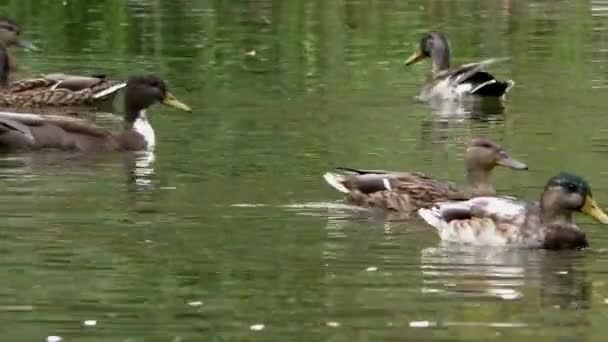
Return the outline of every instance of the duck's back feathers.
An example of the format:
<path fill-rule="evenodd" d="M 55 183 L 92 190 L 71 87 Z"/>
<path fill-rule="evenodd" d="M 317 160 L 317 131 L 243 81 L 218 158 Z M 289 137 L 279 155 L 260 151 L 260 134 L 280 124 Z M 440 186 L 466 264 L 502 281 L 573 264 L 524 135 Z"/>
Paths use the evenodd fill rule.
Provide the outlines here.
<path fill-rule="evenodd" d="M 422 91 L 421 98 L 429 98 L 439 96 L 445 98 L 449 98 L 456 99 L 468 95 L 474 95 L 482 97 L 501 97 L 507 93 L 514 84 L 513 80 L 503 81 L 497 80 L 493 75 L 483 70 L 490 65 L 505 60 L 505 58 L 493 58 L 478 62 L 465 64 L 444 70 L 440 71 L 434 75 L 431 81 Z"/>
<path fill-rule="evenodd" d="M 326 182 L 339 191 L 344 193 L 359 192 L 357 193 L 368 194 L 385 190 L 391 190 L 391 184 L 390 186 L 391 179 L 386 174 L 364 173 L 353 175 L 347 175 L 333 172 L 329 172 L 323 175 Z"/>
<path fill-rule="evenodd" d="M 347 194 L 347 202 L 353 204 L 371 208 L 377 208 L 404 213 L 412 212 L 418 209 L 432 206 L 435 202 L 460 199 L 466 197 L 451 184 L 439 181 L 421 173 L 413 172 L 393 172 L 381 170 L 364 170 L 345 168 L 338 168 L 343 173 L 331 172 L 324 174 L 325 181 L 339 191 Z"/>
<path fill-rule="evenodd" d="M 2 112 L 0 116 L 0 145 L 13 150 L 26 150 L 48 148 L 71 150 L 83 150 L 116 149 L 115 139 L 110 131 L 85 120 L 66 117 L 32 115 L 16 113 L 8 113 Z"/>
<path fill-rule="evenodd" d="M 426 222 L 436 228 L 442 240 L 477 245 L 501 246 L 505 245 L 540 246 L 543 232 L 527 229 L 527 225 L 533 223 L 528 221 L 535 216 L 529 214 L 538 212 L 538 207 L 534 204 L 512 198 L 502 197 L 479 197 L 466 201 L 441 203 L 430 209 L 420 209 L 419 214 Z"/>
<path fill-rule="evenodd" d="M 105 76 L 84 76 L 60 74 L 48 74 L 38 78 L 24 79 L 15 81 L 11 83 L 6 93 L 0 97 L 0 102 L 5 107 L 32 108 L 50 106 L 90 106 L 102 101 L 113 98 L 119 91 L 126 87 L 126 82 L 107 79 Z"/>

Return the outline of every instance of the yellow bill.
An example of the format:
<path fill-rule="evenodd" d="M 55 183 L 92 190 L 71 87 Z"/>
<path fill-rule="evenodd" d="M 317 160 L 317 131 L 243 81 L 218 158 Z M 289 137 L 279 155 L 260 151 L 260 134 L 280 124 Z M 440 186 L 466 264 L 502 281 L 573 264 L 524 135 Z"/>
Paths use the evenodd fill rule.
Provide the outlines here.
<path fill-rule="evenodd" d="M 406 67 L 407 66 L 414 64 L 418 62 L 426 57 L 420 50 L 418 50 L 412 54 L 407 60 L 405 63 Z"/>
<path fill-rule="evenodd" d="M 585 200 L 585 202 L 582 208 L 581 207 L 581 212 L 582 212 L 594 218 L 598 221 L 604 224 L 608 224 L 608 215 L 605 214 L 599 207 L 593 199 L 589 196 L 587 196 Z"/>
<path fill-rule="evenodd" d="M 169 106 L 179 109 L 184 111 L 191 112 L 191 111 L 190 107 L 180 101 L 174 96 L 171 93 L 167 92 L 164 99 L 162 101 L 163 104 Z"/>

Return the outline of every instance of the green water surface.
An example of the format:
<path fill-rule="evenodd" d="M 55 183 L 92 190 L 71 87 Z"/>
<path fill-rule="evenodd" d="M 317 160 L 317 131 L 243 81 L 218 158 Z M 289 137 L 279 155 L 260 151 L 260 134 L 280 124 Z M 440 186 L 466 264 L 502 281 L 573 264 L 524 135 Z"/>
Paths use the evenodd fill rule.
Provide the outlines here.
<path fill-rule="evenodd" d="M 528 163 L 530 171 L 497 170 L 494 180 L 500 192 L 536 200 L 547 178 L 564 169 L 583 175 L 591 182 L 596 200 L 608 208 L 608 1 L 526 0 L 249 0 L 205 1 L 183 0 L 52 0 L 2 0 L 0 9 L 21 24 L 24 36 L 37 43 L 42 52 L 16 52 L 21 73 L 34 75 L 45 72 L 104 73 L 120 79 L 134 73 L 151 72 L 163 77 L 175 95 L 194 109 L 190 114 L 157 105 L 149 111 L 158 144 L 153 154 L 85 156 L 72 153 L 8 154 L 0 159 L 0 341 L 45 341 L 48 336 L 60 336 L 65 341 L 173 341 L 529 341 L 603 341 L 608 333 L 608 230 L 583 216 L 576 220 L 587 233 L 593 248 L 575 252 L 485 249 L 442 245 L 432 230 L 417 222 L 385 222 L 342 206 L 340 194 L 325 184 L 320 175 L 335 166 L 421 171 L 459 184 L 463 183 L 462 149 L 473 136 L 494 138 L 516 158 Z M 436 108 L 413 100 L 430 68 L 427 62 L 407 68 L 402 63 L 417 46 L 420 34 L 429 29 L 441 29 L 450 37 L 455 63 L 494 57 L 511 58 L 491 68 L 496 76 L 517 82 L 503 108 L 471 113 L 457 108 Z"/>

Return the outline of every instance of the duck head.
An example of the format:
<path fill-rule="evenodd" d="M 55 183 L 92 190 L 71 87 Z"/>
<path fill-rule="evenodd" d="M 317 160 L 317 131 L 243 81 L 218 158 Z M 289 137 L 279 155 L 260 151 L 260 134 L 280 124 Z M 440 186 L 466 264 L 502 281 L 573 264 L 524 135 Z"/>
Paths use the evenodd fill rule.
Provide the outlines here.
<path fill-rule="evenodd" d="M 424 34 L 420 40 L 418 49 L 406 60 L 405 65 L 409 66 L 418 62 L 426 58 L 431 58 L 433 71 L 434 73 L 449 68 L 450 64 L 450 51 L 449 42 L 445 34 L 438 32 L 429 32 Z"/>
<path fill-rule="evenodd" d="M 589 183 L 581 177 L 571 173 L 563 172 L 549 179 L 544 189 L 541 199 L 541 206 L 544 222 L 553 222 L 560 221 L 571 222 L 571 216 L 572 212 L 580 212 L 592 217 L 601 223 L 608 224 L 608 217 L 593 199 L 591 189 Z"/>
<path fill-rule="evenodd" d="M 21 32 L 20 27 L 12 20 L 8 18 L 4 17 L 0 17 L 0 42 L 6 47 L 11 47 L 15 46 L 27 49 L 28 50 L 37 50 L 39 49 L 30 42 L 30 41 L 22 39 L 20 36 Z"/>
<path fill-rule="evenodd" d="M 144 110 L 156 103 L 160 103 L 181 110 L 189 112 L 191 111 L 190 107 L 180 101 L 168 91 L 165 82 L 157 76 L 151 75 L 143 76 L 132 76 L 128 79 L 126 88 L 125 101 L 126 116 L 125 121 L 131 123 L 135 121 Z"/>
<path fill-rule="evenodd" d="M 8 48 L 15 46 L 21 47 L 30 50 L 38 50 L 31 42 L 20 38 L 20 27 L 13 21 L 5 17 L 0 17 L 0 87 L 3 88 L 7 85 L 10 71 L 15 65 L 13 57 L 8 53 Z"/>
<path fill-rule="evenodd" d="M 493 195 L 495 191 L 489 180 L 491 171 L 497 166 L 501 166 L 517 170 L 527 170 L 528 168 L 526 164 L 513 158 L 498 144 L 492 140 L 480 138 L 477 138 L 472 140 L 467 149 L 464 157 L 467 176 L 469 184 L 476 195 Z"/>

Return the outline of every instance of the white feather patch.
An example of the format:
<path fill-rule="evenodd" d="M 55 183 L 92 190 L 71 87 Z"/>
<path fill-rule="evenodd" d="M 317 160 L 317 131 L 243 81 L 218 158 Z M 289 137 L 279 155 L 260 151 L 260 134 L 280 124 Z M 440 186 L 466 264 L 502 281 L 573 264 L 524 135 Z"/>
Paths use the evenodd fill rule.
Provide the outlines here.
<path fill-rule="evenodd" d="M 383 185 L 384 185 L 386 190 L 392 191 L 393 190 L 391 184 L 390 185 L 390 180 L 386 178 L 383 178 L 382 183 L 383 181 Z"/>
<path fill-rule="evenodd" d="M 482 83 L 476 87 L 471 90 L 470 89 L 470 93 L 474 94 L 476 92 L 480 89 L 490 84 L 493 84 L 497 82 L 495 79 L 493 79 Z"/>
<path fill-rule="evenodd" d="M 334 173 L 328 172 L 323 175 L 323 176 L 326 182 L 331 186 L 337 190 L 344 193 L 350 193 L 350 190 L 345 187 L 342 182 L 344 181 L 344 177 L 342 175 Z"/>
<path fill-rule="evenodd" d="M 98 99 L 103 98 L 116 92 L 126 87 L 126 82 L 123 82 L 105 89 L 93 95 L 93 99 Z"/>
<path fill-rule="evenodd" d="M 147 118 L 145 110 L 141 110 L 138 117 L 135 121 L 133 125 L 133 130 L 142 135 L 146 143 L 147 150 L 152 150 L 155 146 L 155 133 Z"/>

